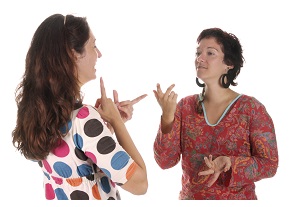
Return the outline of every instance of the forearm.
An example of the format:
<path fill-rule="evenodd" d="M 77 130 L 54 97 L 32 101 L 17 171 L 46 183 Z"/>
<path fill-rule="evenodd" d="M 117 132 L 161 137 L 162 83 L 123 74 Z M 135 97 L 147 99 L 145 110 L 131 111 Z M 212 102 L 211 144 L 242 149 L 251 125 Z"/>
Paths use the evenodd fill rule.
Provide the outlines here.
<path fill-rule="evenodd" d="M 118 120 L 111 124 L 111 125 L 113 128 L 117 139 L 120 144 L 124 149 L 132 158 L 140 167 L 146 171 L 146 166 L 142 157 L 135 145 L 123 121 L 122 120 Z"/>
<path fill-rule="evenodd" d="M 232 164 L 231 170 L 229 175 L 230 179 L 228 183 L 227 181 L 229 187 L 237 187 L 235 186 L 241 187 L 238 185 L 245 185 L 250 184 L 254 182 L 256 182 L 262 179 L 269 178 L 273 177 L 276 173 L 278 166 L 278 162 L 270 159 L 262 158 L 253 156 L 251 157 L 246 157 L 232 156 L 230 157 Z"/>
<path fill-rule="evenodd" d="M 163 114 L 161 117 L 161 130 L 163 134 L 166 134 L 170 132 L 173 126 L 174 116 L 175 115 L 166 116 L 168 115 Z"/>
<path fill-rule="evenodd" d="M 153 149 L 154 147 L 154 158 L 157 163 L 162 169 L 166 169 L 170 168 L 174 166 L 179 162 L 181 153 L 180 146 L 180 136 L 175 135 L 175 130 L 171 130 L 169 133 L 165 134 L 161 131 L 161 125 L 160 127 L 157 134 L 155 139 Z"/>
<path fill-rule="evenodd" d="M 111 133 L 114 134 L 115 133 L 113 128 L 111 124 L 109 123 L 107 123 L 107 126 Z"/>

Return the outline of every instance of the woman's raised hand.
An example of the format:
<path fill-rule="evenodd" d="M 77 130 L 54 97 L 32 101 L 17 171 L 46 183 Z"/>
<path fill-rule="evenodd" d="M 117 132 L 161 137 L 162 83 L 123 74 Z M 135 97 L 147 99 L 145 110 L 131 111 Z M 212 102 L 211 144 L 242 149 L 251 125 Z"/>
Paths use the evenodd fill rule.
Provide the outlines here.
<path fill-rule="evenodd" d="M 153 90 L 155 96 L 162 110 L 162 119 L 167 123 L 168 123 L 172 122 L 174 118 L 174 114 L 176 109 L 177 103 L 177 99 L 178 95 L 173 91 L 171 90 L 174 88 L 175 84 L 170 85 L 164 94 L 161 89 L 159 82 L 157 85 L 157 90 Z"/>
<path fill-rule="evenodd" d="M 124 122 L 125 122 L 131 119 L 133 115 L 133 109 L 134 111 L 133 105 L 137 103 L 141 100 L 147 96 L 147 94 L 144 94 L 132 100 L 128 100 L 119 102 L 118 94 L 116 90 L 113 90 L 114 102 L 116 105 L 119 111 Z"/>
<path fill-rule="evenodd" d="M 97 99 L 95 106 L 100 114 L 103 120 L 111 124 L 114 121 L 118 119 L 121 119 L 121 116 L 118 110 L 116 105 L 112 100 L 111 98 L 107 98 L 103 78 L 102 80 L 102 76 L 100 79 L 101 97 L 100 99 Z"/>

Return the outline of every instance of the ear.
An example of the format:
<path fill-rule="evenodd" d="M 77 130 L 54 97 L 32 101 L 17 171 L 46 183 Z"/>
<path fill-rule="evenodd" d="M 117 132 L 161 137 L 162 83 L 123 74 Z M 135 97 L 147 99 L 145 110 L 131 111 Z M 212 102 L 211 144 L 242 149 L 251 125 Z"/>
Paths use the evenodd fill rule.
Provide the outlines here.
<path fill-rule="evenodd" d="M 234 68 L 234 65 L 228 65 L 227 68 L 229 70 Z"/>
<path fill-rule="evenodd" d="M 82 55 L 74 50 L 73 48 L 72 51 L 73 55 L 76 60 L 80 59 Z"/>

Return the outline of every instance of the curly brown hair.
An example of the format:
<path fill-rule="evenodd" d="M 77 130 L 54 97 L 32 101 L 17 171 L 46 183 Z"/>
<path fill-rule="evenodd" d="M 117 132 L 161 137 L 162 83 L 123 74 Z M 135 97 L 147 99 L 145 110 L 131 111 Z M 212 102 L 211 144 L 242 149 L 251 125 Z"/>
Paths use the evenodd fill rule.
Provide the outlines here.
<path fill-rule="evenodd" d="M 82 99 L 75 62 L 75 58 L 72 50 L 82 54 L 84 51 L 84 47 L 89 38 L 90 29 L 85 17 L 76 17 L 72 15 L 64 16 L 60 14 L 53 14 L 44 20 L 39 26 L 35 32 L 28 50 L 25 63 L 25 71 L 22 80 L 16 89 L 15 94 L 18 111 L 17 116 L 16 126 L 12 133 L 12 143 L 27 159 L 38 160 L 42 160 L 56 147 L 60 144 L 60 140 L 64 137 L 68 130 L 67 122 L 69 121 L 72 111 L 82 105 Z"/>

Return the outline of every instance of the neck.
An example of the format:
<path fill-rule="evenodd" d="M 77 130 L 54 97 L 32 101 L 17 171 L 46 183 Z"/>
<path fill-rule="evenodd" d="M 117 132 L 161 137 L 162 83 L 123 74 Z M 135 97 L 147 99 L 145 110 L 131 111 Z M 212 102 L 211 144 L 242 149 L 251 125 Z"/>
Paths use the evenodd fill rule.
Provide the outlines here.
<path fill-rule="evenodd" d="M 227 101 L 229 101 L 235 98 L 238 94 L 234 91 L 229 88 L 215 87 L 213 88 L 206 86 L 205 93 L 205 102 L 212 103 L 221 103 Z"/>

